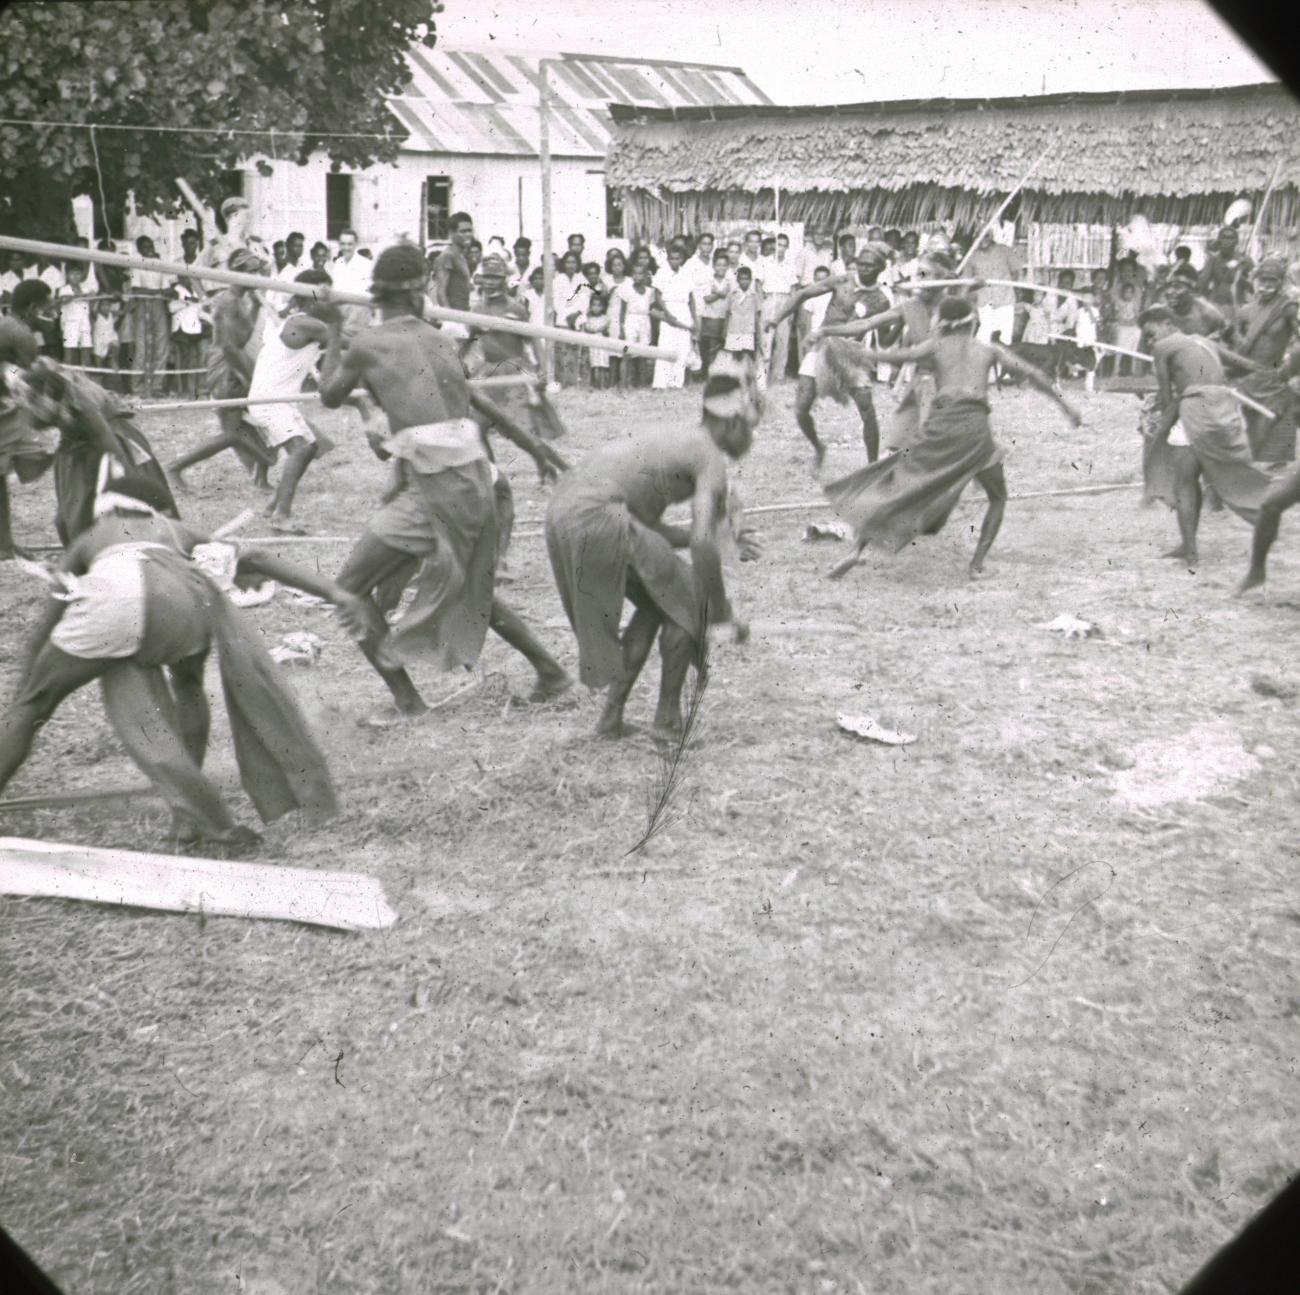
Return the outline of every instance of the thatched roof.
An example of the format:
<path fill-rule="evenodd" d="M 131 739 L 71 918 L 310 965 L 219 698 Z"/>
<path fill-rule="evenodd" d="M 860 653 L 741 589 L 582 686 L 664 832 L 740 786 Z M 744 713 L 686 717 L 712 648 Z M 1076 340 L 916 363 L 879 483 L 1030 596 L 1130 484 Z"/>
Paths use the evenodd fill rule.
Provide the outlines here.
<path fill-rule="evenodd" d="M 637 191 L 677 207 L 672 194 L 735 211 L 747 204 L 757 217 L 779 188 L 782 213 L 799 220 L 798 207 L 835 207 L 840 214 L 859 209 L 882 221 L 963 217 L 958 208 L 985 208 L 989 200 L 1008 193 L 1044 152 L 1026 191 L 1025 209 L 1039 219 L 1094 219 L 1077 213 L 1079 196 L 1092 195 L 1091 207 L 1131 207 L 1135 198 L 1150 200 L 1153 218 L 1163 210 L 1184 220 L 1193 214 L 1188 204 L 1221 211 L 1221 196 L 1263 192 L 1279 162 L 1278 196 L 1270 206 L 1270 222 L 1293 223 L 1300 198 L 1300 103 L 1281 85 L 1264 84 L 1217 89 L 1062 95 L 1005 99 L 905 101 L 812 108 L 751 107 L 656 110 L 612 108 L 616 128 L 607 160 L 607 181 L 640 209 Z"/>

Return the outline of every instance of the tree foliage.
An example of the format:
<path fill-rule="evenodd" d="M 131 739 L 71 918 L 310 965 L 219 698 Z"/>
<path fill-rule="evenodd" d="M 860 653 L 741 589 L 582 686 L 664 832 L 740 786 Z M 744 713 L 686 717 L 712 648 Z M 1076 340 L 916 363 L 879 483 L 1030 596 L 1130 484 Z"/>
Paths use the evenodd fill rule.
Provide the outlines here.
<path fill-rule="evenodd" d="M 405 133 L 385 107 L 384 95 L 400 92 L 407 78 L 404 53 L 411 44 L 434 45 L 438 0 L 98 0 L 94 4 L 14 3 L 0 13 L 0 117 L 102 125 L 185 127 L 201 133 L 134 132 L 75 128 L 0 124 L 0 223 L 37 236 L 68 228 L 70 196 L 86 192 L 100 205 L 100 181 L 110 207 L 122 204 L 129 189 L 141 204 L 176 199 L 175 177 L 182 176 L 208 201 L 221 197 L 221 174 L 253 154 L 272 152 L 272 138 L 232 133 L 274 130 L 276 155 L 301 159 L 320 148 L 337 164 L 358 167 L 393 158 Z"/>

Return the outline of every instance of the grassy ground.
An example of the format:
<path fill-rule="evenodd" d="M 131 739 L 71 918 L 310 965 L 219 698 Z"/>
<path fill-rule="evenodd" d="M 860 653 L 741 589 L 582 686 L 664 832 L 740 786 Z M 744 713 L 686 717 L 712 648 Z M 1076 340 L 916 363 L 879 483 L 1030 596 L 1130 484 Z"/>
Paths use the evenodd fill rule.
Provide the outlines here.
<path fill-rule="evenodd" d="M 488 643 L 478 687 L 422 727 L 375 734 L 356 726 L 385 696 L 330 616 L 283 599 L 252 612 L 270 639 L 308 628 L 327 642 L 322 659 L 292 677 L 329 750 L 347 813 L 326 831 L 269 828 L 263 859 L 373 872 L 403 917 L 389 933 L 359 937 L 276 924 L 120 911 L 48 901 L 1 901 L 0 962 L 8 1002 L 0 1026 L 0 1219 L 72 1294 L 219 1292 L 533 1292 L 1154 1292 L 1172 1290 L 1284 1182 L 1297 1120 L 1294 871 L 1300 731 L 1292 702 L 1252 688 L 1261 675 L 1300 692 L 1292 645 L 1300 577 L 1288 526 L 1265 600 L 1232 602 L 1249 534 L 1231 514 L 1206 516 L 1198 576 L 1156 556 L 1176 539 L 1172 516 L 1129 493 L 1012 503 L 984 583 L 964 579 L 981 508 L 972 496 L 942 535 L 829 584 L 820 577 L 845 547 L 800 542 L 811 513 L 763 517 L 764 560 L 729 571 L 752 643 L 716 651 L 700 746 L 691 752 L 678 819 L 641 854 L 624 857 L 642 830 L 656 755 L 644 738 L 610 747 L 589 738 L 597 703 L 536 710 L 513 705 L 530 672 L 499 640 Z M 1134 474 L 1135 399 L 1098 395 L 1075 434 L 1037 397 L 1011 392 L 994 406 L 1013 491 L 1060 489 Z M 134 782 L 89 690 L 64 706 L 9 795 Z M 345 444 L 307 476 L 300 511 L 322 531 L 354 533 L 381 485 L 347 412 L 326 417 Z M 545 506 L 530 469 L 508 458 L 521 511 L 509 596 L 571 666 L 576 658 L 536 532 Z M 148 801 L 5 818 L 5 833 L 147 849 L 164 846 L 166 814 Z M 570 452 L 697 415 L 696 395 L 566 395 Z M 739 476 L 751 505 L 816 496 L 785 388 Z M 191 516 L 216 525 L 246 504 L 232 461 L 199 469 Z M 7 659 L 34 615 L 32 585 L 0 566 Z M 842 708 L 918 734 L 904 749 L 862 744 L 834 726 Z M 848 413 L 823 407 L 835 472 L 862 459 Z M 51 506 L 43 486 L 18 492 L 20 535 L 43 535 Z M 1071 641 L 1038 626 L 1066 612 L 1100 624 L 1104 637 Z M 149 423 L 157 445 L 193 444 L 206 422 Z M 640 684 L 628 717 L 648 723 L 655 679 Z M 213 767 L 237 795 L 219 726 Z M 293 549 L 334 570 L 344 548 Z M 458 680 L 423 677 L 430 700 L 451 694 Z"/>

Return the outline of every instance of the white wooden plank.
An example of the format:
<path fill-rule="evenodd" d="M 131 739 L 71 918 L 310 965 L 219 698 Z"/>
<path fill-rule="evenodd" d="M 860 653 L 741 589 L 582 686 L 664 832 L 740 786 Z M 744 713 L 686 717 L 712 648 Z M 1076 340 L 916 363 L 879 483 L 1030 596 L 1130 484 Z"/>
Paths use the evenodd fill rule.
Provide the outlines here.
<path fill-rule="evenodd" d="M 393 924 L 399 915 L 389 906 L 380 883 L 367 875 L 266 864 L 172 856 L 0 837 L 0 894 L 82 900 L 97 903 L 223 916 L 292 921 L 347 930 L 383 929 Z"/>

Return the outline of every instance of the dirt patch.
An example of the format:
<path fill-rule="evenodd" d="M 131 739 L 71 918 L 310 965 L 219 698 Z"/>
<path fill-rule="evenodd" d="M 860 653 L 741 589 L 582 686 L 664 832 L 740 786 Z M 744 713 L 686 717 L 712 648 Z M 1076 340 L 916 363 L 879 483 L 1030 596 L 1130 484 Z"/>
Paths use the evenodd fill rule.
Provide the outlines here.
<path fill-rule="evenodd" d="M 1153 739 L 1131 748 L 1129 753 L 1134 765 L 1115 774 L 1115 797 L 1128 806 L 1147 808 L 1179 802 L 1197 801 L 1222 793 L 1261 768 L 1259 760 L 1244 748 L 1239 733 L 1225 724 L 1208 721 L 1169 739 Z"/>

